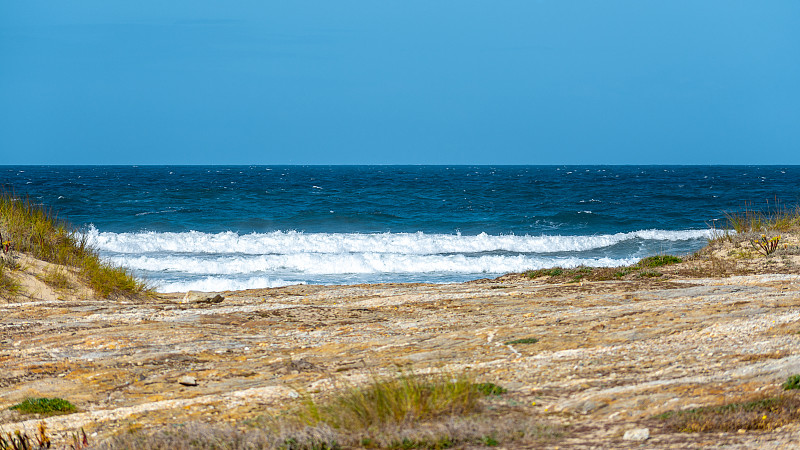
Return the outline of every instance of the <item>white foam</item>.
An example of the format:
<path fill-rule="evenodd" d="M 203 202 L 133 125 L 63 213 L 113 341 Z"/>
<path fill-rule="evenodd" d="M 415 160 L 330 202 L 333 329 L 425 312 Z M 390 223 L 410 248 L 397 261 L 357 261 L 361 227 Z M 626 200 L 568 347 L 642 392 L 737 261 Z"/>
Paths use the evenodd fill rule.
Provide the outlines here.
<path fill-rule="evenodd" d="M 712 237 L 712 230 L 692 230 L 672 231 L 655 229 L 613 234 L 580 236 L 544 235 L 535 236 L 499 235 L 482 234 L 470 236 L 454 234 L 396 233 L 364 234 L 354 233 L 306 233 L 294 231 L 279 231 L 264 233 L 239 234 L 234 232 L 206 233 L 195 231 L 178 233 L 170 232 L 151 232 L 121 233 L 101 232 L 91 226 L 87 234 L 89 243 L 104 252 L 139 254 L 152 253 L 166 253 L 248 254 L 252 255 L 314 253 L 392 253 L 414 255 L 493 252 L 498 251 L 525 253 L 547 253 L 584 251 L 608 247 L 623 242 L 637 239 L 661 241 L 675 241 L 699 239 Z"/>
<path fill-rule="evenodd" d="M 290 255 L 272 255 L 250 256 L 223 255 L 201 258 L 177 255 L 151 256 L 112 256 L 108 258 L 112 263 L 139 271 L 201 275 L 219 275 L 238 276 L 254 274 L 288 273 L 302 275 L 442 273 L 477 274 L 514 272 L 553 266 L 572 267 L 583 265 L 610 267 L 635 263 L 640 258 L 612 258 L 560 257 L 554 258 L 523 255 L 486 255 L 482 256 L 452 255 L 415 255 L 367 253 L 324 254 L 301 253 Z"/>
<path fill-rule="evenodd" d="M 304 283 L 292 282 L 278 279 L 274 280 L 264 277 L 252 277 L 244 279 L 235 279 L 228 277 L 210 276 L 199 280 L 160 283 L 155 286 L 156 291 L 163 293 L 195 291 L 208 292 L 213 292 L 231 290 L 238 290 L 270 288 Z"/>

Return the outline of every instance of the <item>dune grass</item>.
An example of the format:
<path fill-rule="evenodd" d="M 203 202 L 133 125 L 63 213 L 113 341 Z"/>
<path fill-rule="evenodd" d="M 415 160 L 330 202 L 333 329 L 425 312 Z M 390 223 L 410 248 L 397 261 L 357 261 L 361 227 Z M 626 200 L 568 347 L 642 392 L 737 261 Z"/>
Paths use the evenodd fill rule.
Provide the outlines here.
<path fill-rule="evenodd" d="M 10 270 L 6 268 L 4 263 L 0 262 L 0 296 L 9 297 L 13 297 L 20 293 L 21 288 L 19 283 L 15 279 L 10 276 Z"/>
<path fill-rule="evenodd" d="M 304 406 L 296 415 L 309 425 L 326 424 L 334 428 L 355 429 L 367 429 L 378 426 L 407 423 L 433 418 L 443 415 L 461 415 L 473 412 L 477 409 L 481 391 L 466 375 L 451 376 L 447 375 L 425 376 L 402 372 L 397 377 L 389 378 L 374 377 L 367 386 L 348 386 L 342 392 L 319 403 L 309 397 L 305 397 Z"/>
<path fill-rule="evenodd" d="M 98 448 L 120 450 L 127 449 L 148 450 L 177 449 L 242 449 L 249 448 L 329 450 L 347 448 L 434 449 L 492 446 L 523 440 L 529 442 L 548 440 L 561 436 L 561 428 L 545 423 L 523 411 L 484 408 L 484 399 L 489 402 L 496 401 L 507 390 L 492 383 L 477 383 L 467 374 L 418 375 L 412 372 L 400 372 L 397 376 L 385 377 L 372 376 L 364 385 L 343 385 L 329 394 L 315 399 L 308 395 L 302 396 L 296 405 L 277 417 L 258 417 L 246 421 L 237 426 L 193 423 L 163 428 L 153 433 L 137 432 L 120 434 Z"/>
<path fill-rule="evenodd" d="M 776 200 L 771 205 L 768 201 L 764 210 L 754 209 L 751 203 L 746 203 L 742 210 L 725 213 L 726 223 L 726 228 L 733 230 L 738 234 L 755 233 L 780 232 L 787 232 L 800 229 L 800 205 L 789 207 Z"/>
<path fill-rule="evenodd" d="M 50 210 L 41 205 L 34 204 L 30 199 L 19 199 L 6 192 L 0 192 L 0 230 L 4 239 L 11 241 L 11 252 L 22 252 L 41 260 L 55 264 L 77 268 L 81 280 L 94 290 L 97 295 L 104 297 L 123 295 L 142 295 L 150 292 L 146 284 L 138 280 L 126 269 L 114 266 L 101 260 L 96 250 L 89 246 L 85 235 L 73 228 Z"/>

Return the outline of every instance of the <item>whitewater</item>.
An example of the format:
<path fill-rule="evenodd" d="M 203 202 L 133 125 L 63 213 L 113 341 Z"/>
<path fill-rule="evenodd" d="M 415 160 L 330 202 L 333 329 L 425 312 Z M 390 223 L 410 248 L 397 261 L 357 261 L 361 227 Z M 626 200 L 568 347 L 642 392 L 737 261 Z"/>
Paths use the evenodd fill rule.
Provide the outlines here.
<path fill-rule="evenodd" d="M 128 268 L 160 292 L 232 290 L 302 284 L 343 284 L 401 282 L 438 283 L 460 282 L 549 267 L 623 266 L 655 254 L 688 255 L 702 248 L 725 221 L 725 211 L 773 209 L 779 200 L 788 205 L 800 204 L 800 166 L 140 166 L 0 166 L 0 187 L 45 205 L 84 233 L 105 261 Z"/>
<path fill-rule="evenodd" d="M 712 230 L 643 230 L 605 235 L 577 236 L 548 235 L 528 236 L 479 234 L 474 236 L 417 233 L 305 233 L 296 231 L 240 234 L 232 232 L 212 233 L 197 232 L 148 232 L 126 233 L 102 232 L 91 226 L 87 234 L 89 243 L 100 250 L 105 258 L 115 264 L 130 268 L 148 279 L 162 292 L 180 292 L 190 290 L 232 290 L 280 286 L 303 283 L 449 282 L 456 282 L 548 267 L 575 267 L 583 265 L 609 267 L 632 264 L 656 249 L 670 248 L 711 238 Z"/>

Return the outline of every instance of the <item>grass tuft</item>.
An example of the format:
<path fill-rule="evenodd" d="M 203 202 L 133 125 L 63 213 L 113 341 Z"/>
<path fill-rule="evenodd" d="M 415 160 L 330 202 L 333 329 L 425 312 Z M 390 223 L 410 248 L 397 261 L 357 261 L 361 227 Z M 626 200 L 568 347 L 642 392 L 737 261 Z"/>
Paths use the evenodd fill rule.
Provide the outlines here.
<path fill-rule="evenodd" d="M 306 424 L 314 426 L 323 423 L 337 429 L 365 429 L 393 424 L 411 423 L 444 415 L 457 415 L 471 413 L 478 408 L 479 391 L 466 375 L 462 375 L 454 377 L 445 375 L 425 376 L 402 372 L 397 377 L 384 379 L 374 377 L 366 387 L 350 386 L 341 393 L 327 399 L 322 403 L 318 403 L 309 397 L 305 398 L 304 407 L 298 414 Z"/>
<path fill-rule="evenodd" d="M 14 278 L 10 276 L 9 271 L 3 263 L 4 262 L 0 261 L 0 296 L 11 298 L 17 295 L 21 292 L 21 286 Z"/>
<path fill-rule="evenodd" d="M 20 403 L 10 407 L 9 409 L 16 410 L 23 414 L 38 414 L 48 416 L 53 415 L 68 414 L 77 411 L 76 407 L 68 401 L 60 398 L 29 398 Z"/>
<path fill-rule="evenodd" d="M 60 265 L 77 268 L 80 276 L 99 296 L 106 297 L 120 295 L 130 295 L 149 294 L 149 290 L 144 283 L 134 278 L 128 270 L 102 262 L 96 250 L 88 245 L 85 235 L 79 232 L 42 205 L 36 205 L 28 199 L 18 199 L 8 193 L 0 192 L 0 231 L 5 241 L 9 241 L 12 251 L 23 252 L 41 260 Z M 57 284 L 63 281 L 55 280 Z"/>
<path fill-rule="evenodd" d="M 42 279 L 45 283 L 52 287 L 56 289 L 70 289 L 73 285 L 65 269 L 61 268 L 53 268 L 48 270 L 43 274 Z"/>
<path fill-rule="evenodd" d="M 501 395 L 507 392 L 507 389 L 493 383 L 490 382 L 480 383 L 472 385 L 477 391 L 486 396 L 495 395 Z"/>
<path fill-rule="evenodd" d="M 682 262 L 681 258 L 671 255 L 655 255 L 643 259 L 639 261 L 638 265 L 642 267 L 653 268 L 668 265 L 680 263 Z"/>
<path fill-rule="evenodd" d="M 782 395 L 775 397 L 765 397 L 749 401 L 737 402 L 719 406 L 699 408 L 685 411 L 671 411 L 655 417 L 665 422 L 666 427 L 675 431 L 686 432 L 735 432 L 741 429 L 748 430 L 772 430 L 790 423 L 800 421 L 800 400 L 797 396 Z"/>
<path fill-rule="evenodd" d="M 529 338 L 523 338 L 505 342 L 505 345 L 528 344 L 534 344 L 540 341 L 536 338 L 532 337 L 527 337 Z"/>
<path fill-rule="evenodd" d="M 782 386 L 784 390 L 795 390 L 800 389 L 800 374 L 796 374 L 789 377 L 786 382 L 783 383 Z"/>

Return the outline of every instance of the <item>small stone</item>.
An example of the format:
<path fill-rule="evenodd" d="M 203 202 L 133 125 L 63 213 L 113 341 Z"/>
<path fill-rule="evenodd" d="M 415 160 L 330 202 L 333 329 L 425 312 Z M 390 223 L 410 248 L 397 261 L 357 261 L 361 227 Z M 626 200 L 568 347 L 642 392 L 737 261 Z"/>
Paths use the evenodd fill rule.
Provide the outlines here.
<path fill-rule="evenodd" d="M 623 437 L 624 440 L 643 441 L 649 439 L 650 435 L 648 428 L 640 428 L 638 429 L 634 429 L 626 431 Z"/>
<path fill-rule="evenodd" d="M 185 386 L 197 386 L 198 384 L 196 378 L 195 378 L 191 376 L 183 376 L 178 379 L 178 383 Z"/>

